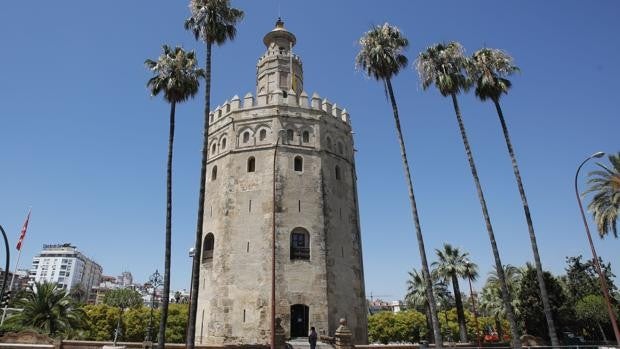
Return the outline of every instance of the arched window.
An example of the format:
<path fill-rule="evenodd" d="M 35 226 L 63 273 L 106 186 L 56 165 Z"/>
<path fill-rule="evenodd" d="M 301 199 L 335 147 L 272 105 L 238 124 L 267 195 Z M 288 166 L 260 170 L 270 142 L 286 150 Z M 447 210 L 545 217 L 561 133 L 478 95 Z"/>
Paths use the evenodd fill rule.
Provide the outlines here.
<path fill-rule="evenodd" d="M 294 131 L 291 129 L 289 129 L 285 132 L 287 132 L 287 139 L 290 143 L 291 142 L 294 140 Z"/>
<path fill-rule="evenodd" d="M 255 159 L 252 155 L 252 157 L 248 158 L 247 163 L 247 172 L 255 172 Z"/>
<path fill-rule="evenodd" d="M 259 139 L 260 141 L 264 141 L 266 139 L 267 131 L 264 129 L 262 129 L 259 133 Z"/>
<path fill-rule="evenodd" d="M 243 143 L 245 143 L 249 142 L 250 134 L 251 133 L 247 131 L 243 133 Z"/>
<path fill-rule="evenodd" d="M 335 174 L 336 180 L 340 180 L 341 178 L 341 170 L 339 166 L 336 166 L 335 169 Z"/>
<path fill-rule="evenodd" d="M 217 166 L 215 166 L 212 168 L 211 179 L 213 181 L 215 181 L 217 178 Z"/>
<path fill-rule="evenodd" d="M 213 156 L 216 152 L 217 148 L 217 144 L 214 142 L 211 147 L 211 153 Z"/>
<path fill-rule="evenodd" d="M 310 243 L 309 234 L 307 230 L 299 227 L 294 229 L 291 233 L 290 242 L 290 259 L 293 260 L 297 259 L 304 260 L 310 260 Z"/>
<path fill-rule="evenodd" d="M 340 142 L 338 142 L 338 153 L 342 155 L 344 152 L 344 148 L 342 143 Z"/>
<path fill-rule="evenodd" d="M 302 142 L 304 143 L 308 143 L 309 141 L 309 133 L 308 131 L 304 131 L 302 134 Z"/>
<path fill-rule="evenodd" d="M 226 148 L 227 143 L 227 139 L 224 137 L 223 139 L 222 137 L 221 144 L 221 150 L 225 150 Z"/>
<path fill-rule="evenodd" d="M 212 260 L 213 259 L 214 243 L 214 236 L 212 233 L 208 233 L 205 238 L 203 242 L 202 257 L 202 262 L 205 263 Z"/>
<path fill-rule="evenodd" d="M 332 141 L 330 137 L 327 137 L 326 140 L 327 148 L 328 150 L 332 150 Z"/>
<path fill-rule="evenodd" d="M 294 170 L 298 172 L 304 171 L 303 170 L 303 158 L 300 156 L 296 156 L 294 159 Z"/>

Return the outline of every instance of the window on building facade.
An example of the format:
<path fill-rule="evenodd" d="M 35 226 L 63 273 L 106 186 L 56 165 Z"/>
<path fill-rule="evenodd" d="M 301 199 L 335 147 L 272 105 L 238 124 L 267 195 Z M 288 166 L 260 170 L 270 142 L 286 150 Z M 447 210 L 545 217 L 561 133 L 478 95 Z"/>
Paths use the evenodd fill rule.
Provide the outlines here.
<path fill-rule="evenodd" d="M 217 166 L 214 166 L 211 173 L 211 180 L 214 181 L 217 179 Z"/>
<path fill-rule="evenodd" d="M 294 131 L 292 129 L 288 129 L 286 132 L 287 136 L 287 140 L 288 142 L 292 142 L 294 139 Z"/>
<path fill-rule="evenodd" d="M 205 238 L 203 242 L 202 262 L 204 263 L 212 260 L 213 258 L 214 244 L 214 236 L 212 233 L 208 233 Z"/>
<path fill-rule="evenodd" d="M 294 170 L 298 172 L 302 172 L 303 170 L 303 158 L 300 156 L 296 156 L 294 159 Z"/>
<path fill-rule="evenodd" d="M 340 180 L 341 178 L 341 170 L 339 166 L 336 166 L 335 169 L 335 174 L 336 180 Z"/>
<path fill-rule="evenodd" d="M 330 137 L 327 137 L 326 140 L 327 149 L 330 150 L 332 150 L 332 141 Z"/>
<path fill-rule="evenodd" d="M 243 133 L 243 143 L 248 143 L 249 141 L 250 135 L 251 134 L 247 131 Z"/>
<path fill-rule="evenodd" d="M 264 141 L 266 139 L 267 131 L 264 129 L 262 129 L 259 133 L 259 139 L 260 141 Z"/>
<path fill-rule="evenodd" d="M 225 138 L 224 137 L 221 141 L 221 150 L 225 150 L 227 145 L 227 139 Z"/>
<path fill-rule="evenodd" d="M 302 134 L 302 142 L 304 143 L 308 143 L 309 141 L 309 133 L 308 131 L 304 131 Z"/>
<path fill-rule="evenodd" d="M 255 172 L 255 158 L 253 157 L 249 157 L 247 163 L 247 172 Z"/>
<path fill-rule="evenodd" d="M 216 143 L 213 143 L 211 147 L 211 153 L 213 156 L 216 152 L 216 150 L 217 146 Z"/>
<path fill-rule="evenodd" d="M 295 228 L 291 233 L 290 244 L 290 260 L 310 260 L 310 243 L 309 234 L 307 230 L 303 228 Z"/>
<path fill-rule="evenodd" d="M 342 155 L 344 152 L 344 148 L 342 143 L 340 142 L 338 142 L 338 153 Z"/>

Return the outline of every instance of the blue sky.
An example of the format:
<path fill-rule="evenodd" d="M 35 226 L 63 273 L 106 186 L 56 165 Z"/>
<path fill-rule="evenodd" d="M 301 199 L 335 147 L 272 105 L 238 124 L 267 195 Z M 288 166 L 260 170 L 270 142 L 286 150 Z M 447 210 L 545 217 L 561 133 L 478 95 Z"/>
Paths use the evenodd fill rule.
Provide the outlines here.
<path fill-rule="evenodd" d="M 373 25 L 387 21 L 400 27 L 411 43 L 406 53 L 411 63 L 426 46 L 442 41 L 459 40 L 470 53 L 483 46 L 501 48 L 513 55 L 522 72 L 513 78 L 513 90 L 501 101 L 516 149 L 535 224 L 543 265 L 554 273 L 564 272 L 565 256 L 589 254 L 572 187 L 574 172 L 581 160 L 595 151 L 618 152 L 619 119 L 617 110 L 620 44 L 615 35 L 620 31 L 619 2 L 535 1 L 506 2 L 488 1 L 261 1 L 232 1 L 247 13 L 235 41 L 214 49 L 212 105 L 216 106 L 233 96 L 255 91 L 255 63 L 264 50 L 261 37 L 273 27 L 279 9 L 288 29 L 297 35 L 296 53 L 303 58 L 305 88 L 348 108 L 355 131 L 366 284 L 366 292 L 397 299 L 404 294 L 407 271 L 420 265 L 392 115 L 381 85 L 353 68 L 358 38 Z M 182 28 L 188 13 L 186 1 L 103 1 L 23 2 L 5 1 L 0 12 L 0 82 L 0 223 L 7 229 L 13 247 L 29 206 L 34 207 L 21 266 L 27 266 L 44 243 L 71 242 L 102 265 L 105 274 L 116 275 L 129 269 L 140 282 L 157 268 L 163 269 L 166 146 L 169 108 L 160 98 L 151 98 L 145 86 L 149 73 L 143 66 L 144 59 L 157 57 L 162 43 L 196 49 L 202 63 L 205 48 Z M 428 253 L 448 242 L 469 251 L 484 276 L 491 268 L 492 258 L 482 216 L 450 101 L 434 91 L 423 91 L 411 65 L 393 80 L 400 111 Z M 471 92 L 459 98 L 504 263 L 520 265 L 532 259 L 523 212 L 497 117 L 491 104 L 478 102 Z M 203 91 L 197 98 L 178 106 L 175 150 L 172 287 L 185 288 L 189 281 L 190 264 L 187 256 L 195 231 L 202 123 Z M 595 240 L 599 253 L 620 273 L 619 239 Z"/>

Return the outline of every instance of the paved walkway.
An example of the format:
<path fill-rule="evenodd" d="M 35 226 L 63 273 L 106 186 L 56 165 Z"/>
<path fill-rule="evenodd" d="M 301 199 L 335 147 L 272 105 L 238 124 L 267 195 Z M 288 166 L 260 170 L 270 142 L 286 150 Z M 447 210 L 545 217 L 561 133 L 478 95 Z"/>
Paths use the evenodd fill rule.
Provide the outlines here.
<path fill-rule="evenodd" d="M 298 337 L 292 339 L 286 342 L 294 349 L 310 349 L 310 345 L 307 337 Z M 332 349 L 334 348 L 330 344 L 319 341 L 317 341 L 316 349 Z"/>

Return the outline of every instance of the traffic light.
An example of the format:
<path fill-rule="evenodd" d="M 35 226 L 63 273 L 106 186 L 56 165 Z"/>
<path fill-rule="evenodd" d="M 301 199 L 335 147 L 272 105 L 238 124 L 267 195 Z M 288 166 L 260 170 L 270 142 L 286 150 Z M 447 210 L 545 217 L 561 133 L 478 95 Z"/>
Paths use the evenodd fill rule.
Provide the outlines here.
<path fill-rule="evenodd" d="M 0 307 L 2 308 L 7 307 L 11 299 L 11 291 L 6 291 L 0 300 Z"/>

